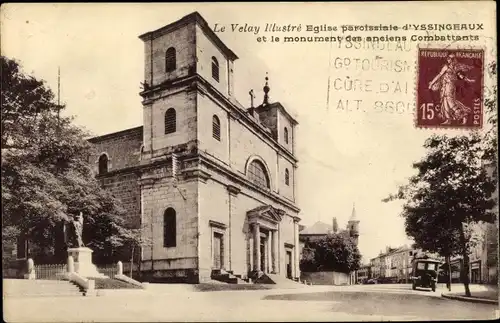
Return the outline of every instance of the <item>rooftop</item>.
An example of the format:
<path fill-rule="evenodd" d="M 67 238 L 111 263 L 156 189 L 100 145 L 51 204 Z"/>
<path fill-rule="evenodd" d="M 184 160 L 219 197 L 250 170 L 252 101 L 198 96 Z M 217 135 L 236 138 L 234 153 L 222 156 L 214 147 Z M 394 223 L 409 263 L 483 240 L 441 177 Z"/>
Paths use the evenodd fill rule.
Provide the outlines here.
<path fill-rule="evenodd" d="M 294 125 L 297 125 L 298 123 L 296 119 L 286 110 L 280 102 L 275 102 L 264 105 L 260 105 L 255 108 L 257 111 L 268 110 L 266 109 L 276 108 L 280 110 Z"/>
<path fill-rule="evenodd" d="M 95 136 L 87 139 L 87 140 L 92 143 L 96 143 L 101 141 L 106 140 L 117 137 L 121 137 L 126 135 L 135 133 L 142 138 L 142 136 L 143 126 L 139 126 L 137 127 L 131 128 L 111 133 L 103 134 L 105 135 Z"/>
<path fill-rule="evenodd" d="M 222 42 L 222 41 L 210 27 L 206 20 L 197 12 L 192 13 L 187 15 L 176 21 L 158 29 L 146 33 L 139 36 L 142 41 L 150 40 L 187 25 L 191 23 L 197 23 L 210 40 L 214 42 L 230 60 L 234 60 L 238 59 L 238 56 Z"/>
<path fill-rule="evenodd" d="M 331 233 L 333 228 L 332 225 L 330 225 L 320 221 L 315 222 L 312 226 L 307 227 L 301 231 L 300 231 L 299 235 L 325 235 Z"/>

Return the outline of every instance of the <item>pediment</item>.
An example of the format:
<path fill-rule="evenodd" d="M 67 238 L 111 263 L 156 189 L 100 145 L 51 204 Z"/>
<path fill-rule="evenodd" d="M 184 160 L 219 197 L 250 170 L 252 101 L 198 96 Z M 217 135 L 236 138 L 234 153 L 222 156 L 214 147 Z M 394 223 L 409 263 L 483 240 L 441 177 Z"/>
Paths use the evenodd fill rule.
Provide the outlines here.
<path fill-rule="evenodd" d="M 285 213 L 283 210 L 272 207 L 274 206 L 268 205 L 263 205 L 265 206 L 260 206 L 253 209 L 247 212 L 249 219 L 253 219 L 255 218 L 259 219 L 266 220 L 273 223 L 280 223 Z"/>

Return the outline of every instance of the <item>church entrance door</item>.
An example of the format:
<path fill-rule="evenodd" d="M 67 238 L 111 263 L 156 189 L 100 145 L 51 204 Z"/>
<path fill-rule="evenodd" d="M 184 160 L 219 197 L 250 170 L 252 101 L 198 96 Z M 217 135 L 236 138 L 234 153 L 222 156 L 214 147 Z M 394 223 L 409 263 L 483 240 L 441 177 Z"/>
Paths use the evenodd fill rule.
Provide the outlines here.
<path fill-rule="evenodd" d="M 214 269 L 222 269 L 223 259 L 223 244 L 222 239 L 223 241 L 223 235 L 219 233 L 214 233 L 213 242 L 213 263 Z"/>
<path fill-rule="evenodd" d="M 292 279 L 292 252 L 290 251 L 286 251 L 286 268 L 287 278 Z"/>
<path fill-rule="evenodd" d="M 260 257 L 261 255 L 260 263 L 260 267 L 263 272 L 267 272 L 266 267 L 266 261 L 265 261 L 267 256 L 266 251 L 266 241 L 265 237 L 261 237 L 260 240 Z"/>

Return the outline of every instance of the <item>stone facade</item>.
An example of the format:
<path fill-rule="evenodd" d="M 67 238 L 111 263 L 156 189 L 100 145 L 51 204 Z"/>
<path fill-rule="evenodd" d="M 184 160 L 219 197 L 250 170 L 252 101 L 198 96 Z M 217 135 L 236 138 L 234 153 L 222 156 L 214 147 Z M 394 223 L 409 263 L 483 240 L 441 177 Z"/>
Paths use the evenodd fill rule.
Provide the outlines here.
<path fill-rule="evenodd" d="M 357 272 L 357 282 L 360 283 L 364 283 L 368 280 L 372 278 L 371 267 L 369 264 L 367 265 L 362 265 L 358 271 Z"/>
<path fill-rule="evenodd" d="M 469 278 L 471 283 L 492 284 L 497 284 L 498 280 L 498 222 L 494 223 L 486 223 L 480 222 L 475 225 L 476 234 L 479 235 L 479 242 L 470 250 L 469 259 Z M 461 282 L 461 272 L 463 265 L 463 260 L 461 256 L 458 256 L 451 259 L 452 267 L 452 278 L 453 282 Z"/>
<path fill-rule="evenodd" d="M 380 255 L 370 260 L 371 274 L 372 278 L 380 279 L 381 281 L 406 283 L 410 281 L 412 270 L 412 259 L 419 251 L 411 248 L 406 245 L 398 248 L 393 248 L 387 247 L 385 252 L 380 252 Z"/>
<path fill-rule="evenodd" d="M 234 88 L 233 78 L 235 54 L 223 44 L 198 13 L 193 13 L 171 24 L 140 36 L 145 48 L 144 89 L 140 94 L 143 99 L 143 126 L 91 139 L 98 152 L 94 158 L 98 179 L 121 200 L 129 212 L 130 222 L 142 228 L 145 237 L 151 238 L 152 243 L 141 250 L 141 274 L 152 280 L 199 282 L 209 280 L 214 271 L 225 270 L 243 278 L 268 272 L 295 279 L 299 277 L 299 209 L 296 204 L 296 186 L 297 160 L 294 154 L 296 121 L 279 102 L 268 103 L 267 94 L 270 90 L 266 80 L 264 103 L 245 109 L 233 96 Z"/>

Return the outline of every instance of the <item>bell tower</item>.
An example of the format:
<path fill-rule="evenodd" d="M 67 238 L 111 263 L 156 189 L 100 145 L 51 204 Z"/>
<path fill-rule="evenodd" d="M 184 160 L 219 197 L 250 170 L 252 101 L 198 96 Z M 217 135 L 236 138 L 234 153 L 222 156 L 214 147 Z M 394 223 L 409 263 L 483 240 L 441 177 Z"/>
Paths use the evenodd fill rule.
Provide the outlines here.
<path fill-rule="evenodd" d="M 358 244 L 359 232 L 359 225 L 360 221 L 358 220 L 356 214 L 355 205 L 353 202 L 353 206 L 351 216 L 348 221 L 347 229 L 351 237 L 355 240 L 356 244 Z"/>
<path fill-rule="evenodd" d="M 144 78 L 141 95 L 143 99 L 144 159 L 165 155 L 177 150 L 175 147 L 186 146 L 188 150 L 195 147 L 200 136 L 198 123 L 200 99 L 200 93 L 204 93 L 207 86 L 227 99 L 233 95 L 233 62 L 238 58 L 218 37 L 197 11 L 177 21 L 153 31 L 148 32 L 138 37 L 144 42 Z"/>

